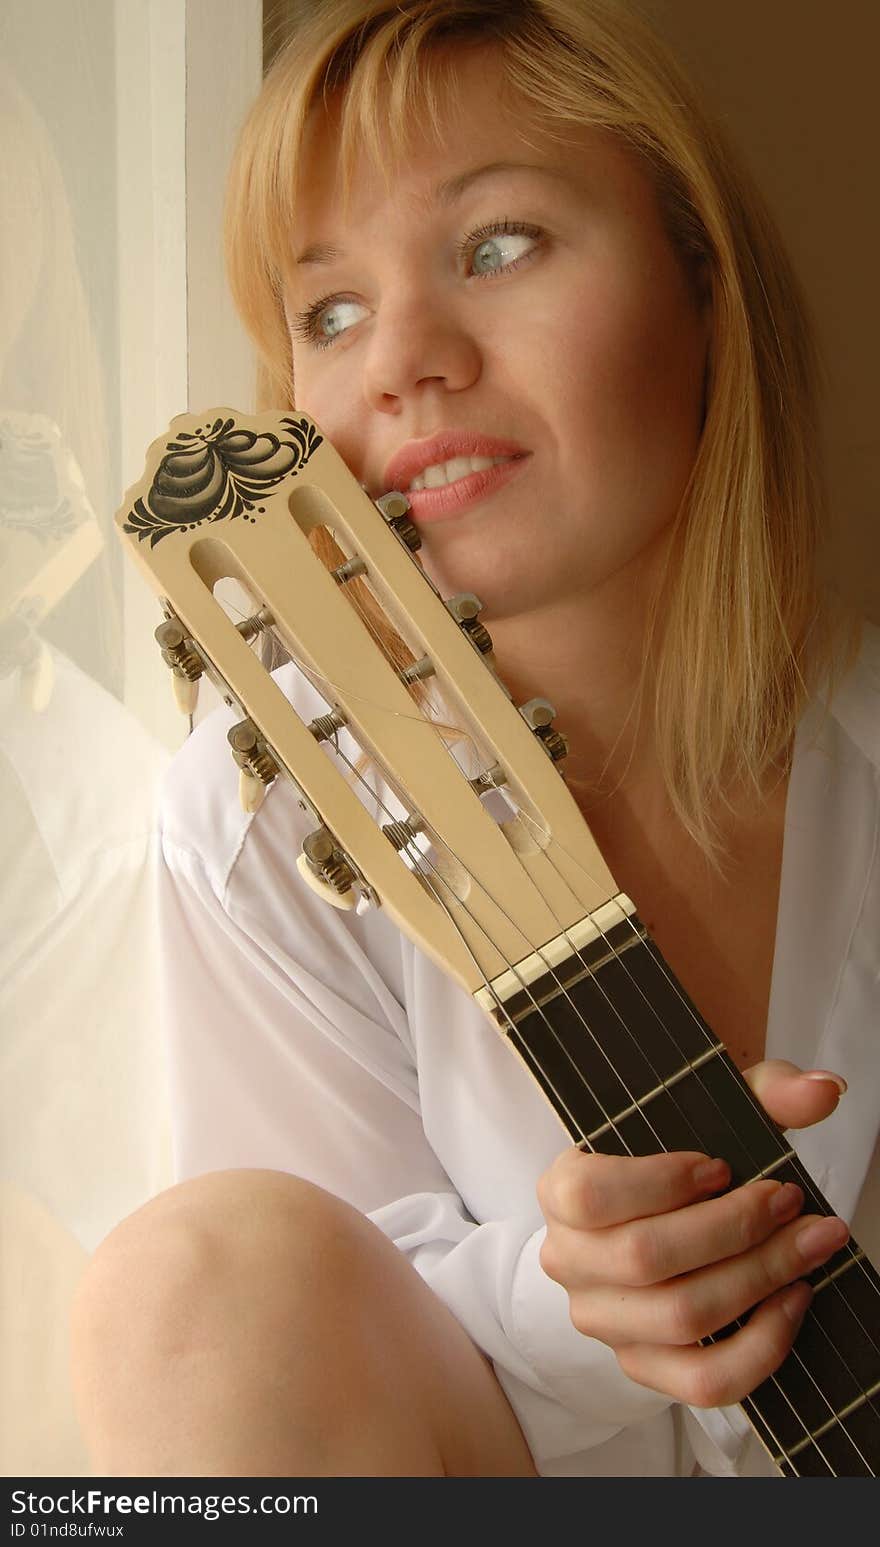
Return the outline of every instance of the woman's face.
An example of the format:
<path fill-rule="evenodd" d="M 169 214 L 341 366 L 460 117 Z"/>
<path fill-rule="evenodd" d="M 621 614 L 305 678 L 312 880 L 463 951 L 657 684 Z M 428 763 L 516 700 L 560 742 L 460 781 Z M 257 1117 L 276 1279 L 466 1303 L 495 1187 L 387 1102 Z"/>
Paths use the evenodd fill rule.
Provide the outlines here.
<path fill-rule="evenodd" d="M 410 482 L 406 475 L 385 481 L 389 461 L 404 448 L 448 432 L 466 432 L 510 443 L 518 452 L 483 492 L 472 479 L 463 504 L 441 495 L 439 511 L 413 511 L 423 537 L 422 557 L 443 591 L 477 591 L 491 616 L 513 616 L 591 592 L 652 551 L 676 514 L 699 441 L 709 321 L 665 234 L 652 185 L 635 156 L 602 131 L 573 129 L 565 146 L 519 128 L 529 113 L 503 107 L 497 55 L 459 51 L 441 150 L 425 134 L 385 192 L 382 176 L 361 160 L 343 224 L 335 129 L 326 117 L 312 124 L 294 257 L 317 244 L 338 250 L 329 262 L 298 262 L 285 299 L 292 335 L 297 406 L 313 417 L 373 498 Z M 434 466 L 450 456 L 429 447 L 423 459 Z M 473 174 L 498 162 L 520 164 Z"/>

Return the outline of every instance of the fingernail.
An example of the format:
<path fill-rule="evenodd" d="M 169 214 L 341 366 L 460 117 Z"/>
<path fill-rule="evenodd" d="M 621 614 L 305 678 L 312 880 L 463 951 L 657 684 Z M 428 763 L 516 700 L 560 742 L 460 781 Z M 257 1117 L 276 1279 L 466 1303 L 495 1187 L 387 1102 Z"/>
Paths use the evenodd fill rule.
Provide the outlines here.
<path fill-rule="evenodd" d="M 699 1164 L 694 1168 L 693 1177 L 694 1182 L 698 1187 L 708 1189 L 720 1188 L 728 1182 L 730 1173 L 728 1164 L 724 1161 L 719 1159 L 713 1159 Z"/>
<path fill-rule="evenodd" d="M 841 1095 L 846 1092 L 848 1088 L 846 1080 L 841 1076 L 832 1072 L 828 1071 L 815 1070 L 804 1073 L 802 1078 L 809 1081 L 832 1083 L 837 1086 Z"/>
<path fill-rule="evenodd" d="M 800 1323 L 811 1300 L 813 1292 L 811 1287 L 807 1282 L 800 1281 L 788 1287 L 781 1299 L 781 1306 L 788 1319 L 795 1325 Z"/>
<path fill-rule="evenodd" d="M 832 1217 L 813 1221 L 798 1233 L 796 1240 L 798 1250 L 805 1261 L 820 1262 L 845 1243 L 849 1236 L 849 1231 L 844 1221 L 837 1218 Z"/>
<path fill-rule="evenodd" d="M 787 1183 L 782 1185 L 770 1196 L 768 1208 L 772 1216 L 777 1219 L 782 1219 L 793 1216 L 803 1204 L 803 1193 L 800 1187 L 792 1183 Z"/>

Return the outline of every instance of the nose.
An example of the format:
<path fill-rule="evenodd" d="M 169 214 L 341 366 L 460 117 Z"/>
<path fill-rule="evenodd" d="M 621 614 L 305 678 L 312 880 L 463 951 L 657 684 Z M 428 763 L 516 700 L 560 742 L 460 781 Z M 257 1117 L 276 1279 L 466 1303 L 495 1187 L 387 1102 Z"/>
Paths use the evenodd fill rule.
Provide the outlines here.
<path fill-rule="evenodd" d="M 439 391 L 459 392 L 474 384 L 481 374 L 482 354 L 479 342 L 454 306 L 445 306 L 441 299 L 421 293 L 408 297 L 404 295 L 383 307 L 374 319 L 372 334 L 363 364 L 363 390 L 366 401 L 374 409 L 387 413 L 398 413 L 412 397 L 434 388 Z"/>

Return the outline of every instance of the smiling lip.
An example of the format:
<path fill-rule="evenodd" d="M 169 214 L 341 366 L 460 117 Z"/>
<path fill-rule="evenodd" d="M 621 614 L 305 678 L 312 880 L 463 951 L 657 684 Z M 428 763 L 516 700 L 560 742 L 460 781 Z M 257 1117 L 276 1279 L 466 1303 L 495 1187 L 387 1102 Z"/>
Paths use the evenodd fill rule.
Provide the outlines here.
<path fill-rule="evenodd" d="M 449 429 L 426 439 L 407 443 L 390 459 L 383 473 L 383 491 L 398 490 L 406 494 L 412 481 L 429 466 L 438 465 L 458 457 L 489 457 L 502 456 L 521 457 L 527 454 L 524 448 L 515 442 L 491 437 L 470 431 Z"/>
<path fill-rule="evenodd" d="M 471 431 L 450 429 L 420 441 L 410 441 L 392 457 L 384 470 L 384 489 L 402 491 L 410 503 L 412 516 L 418 522 L 437 521 L 454 517 L 503 486 L 519 471 L 532 454 L 515 442 L 488 436 Z M 416 491 L 410 490 L 409 484 L 427 468 L 460 457 L 508 457 L 512 460 L 475 472 L 444 486 Z"/>
<path fill-rule="evenodd" d="M 410 505 L 410 512 L 417 525 L 453 518 L 511 481 L 529 460 L 529 453 L 516 456 L 512 460 L 473 473 L 444 486 L 405 493 Z"/>

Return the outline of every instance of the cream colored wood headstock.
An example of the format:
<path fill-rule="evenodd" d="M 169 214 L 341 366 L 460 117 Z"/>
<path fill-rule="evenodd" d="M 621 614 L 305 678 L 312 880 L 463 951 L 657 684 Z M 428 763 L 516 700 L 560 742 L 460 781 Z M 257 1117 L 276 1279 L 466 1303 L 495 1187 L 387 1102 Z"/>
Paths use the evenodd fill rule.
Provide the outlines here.
<path fill-rule="evenodd" d="M 548 751 L 547 717 L 537 702 L 526 723 L 480 650 L 487 641 L 475 635 L 474 598 L 447 607 L 387 518 L 407 508 L 402 496 L 378 509 L 312 420 L 300 412 L 251 416 L 220 407 L 202 415 L 180 416 L 149 449 L 144 477 L 129 493 L 115 520 L 121 536 L 162 601 L 167 620 L 163 651 L 182 679 L 203 666 L 249 722 L 234 753 L 247 774 L 253 756 L 264 758 L 262 778 L 276 765 L 294 780 L 306 805 L 328 831 L 305 861 L 310 876 L 347 863 L 350 885 L 337 888 L 344 903 L 363 896 L 384 906 L 400 928 L 472 993 L 607 901 L 618 890 Z M 248 637 L 270 628 L 326 698 L 328 712 L 352 733 L 411 815 L 431 856 L 424 861 L 411 841 L 398 850 L 357 796 L 350 771 L 335 766 L 318 732 L 300 720 L 252 648 Z M 483 805 L 479 789 L 454 759 L 449 742 L 351 604 L 347 580 L 360 574 L 417 663 L 406 678 L 428 677 L 442 699 L 442 720 L 460 730 L 481 771 L 494 769 L 512 809 L 501 823 Z M 212 593 L 219 580 L 236 579 L 252 601 L 252 623 L 236 627 Z M 335 577 L 313 552 L 308 533 L 328 527 L 346 557 Z"/>

